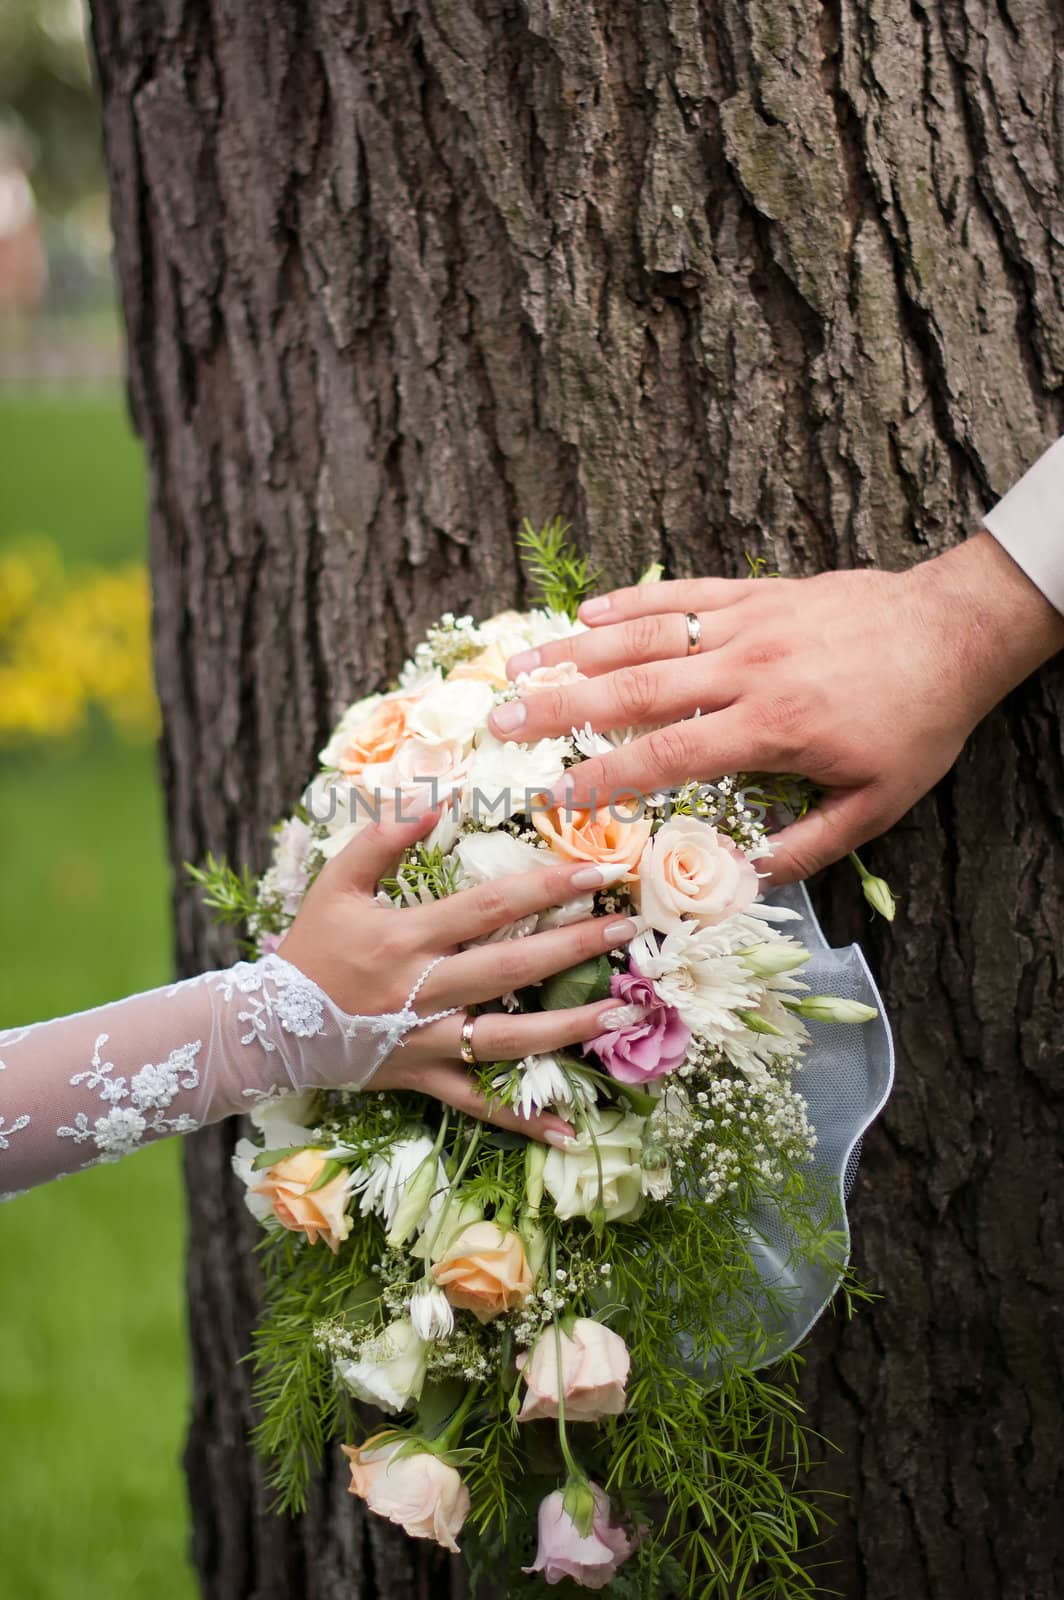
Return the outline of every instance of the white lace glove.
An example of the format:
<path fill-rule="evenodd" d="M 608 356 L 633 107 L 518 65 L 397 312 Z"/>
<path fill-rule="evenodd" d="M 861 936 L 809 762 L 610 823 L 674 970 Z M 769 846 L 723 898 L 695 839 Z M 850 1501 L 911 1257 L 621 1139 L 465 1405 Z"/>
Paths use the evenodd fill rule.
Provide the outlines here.
<path fill-rule="evenodd" d="M 419 1018 L 413 1010 L 420 979 L 402 1011 L 377 1017 L 350 1016 L 337 1007 L 320 987 L 280 955 L 270 955 L 77 1014 L 0 1033 L 0 1190 L 3 1198 L 82 1167 L 116 1159 L 157 1138 L 187 1132 L 241 1111 L 269 1095 L 323 1087 L 363 1087 L 411 1029 L 437 1018 Z"/>

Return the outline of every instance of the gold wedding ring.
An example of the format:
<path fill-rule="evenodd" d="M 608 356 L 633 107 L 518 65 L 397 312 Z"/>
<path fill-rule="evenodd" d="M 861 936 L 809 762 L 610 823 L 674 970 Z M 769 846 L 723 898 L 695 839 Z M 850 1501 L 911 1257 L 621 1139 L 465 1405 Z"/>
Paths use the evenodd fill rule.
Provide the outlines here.
<path fill-rule="evenodd" d="M 685 618 L 688 644 L 687 649 L 688 657 L 699 653 L 701 647 L 702 627 L 699 617 L 693 613 L 686 613 Z"/>
<path fill-rule="evenodd" d="M 477 1060 L 473 1048 L 472 1038 L 475 1021 L 475 1016 L 467 1015 L 462 1025 L 460 1051 L 462 1061 L 469 1066 L 477 1065 Z"/>

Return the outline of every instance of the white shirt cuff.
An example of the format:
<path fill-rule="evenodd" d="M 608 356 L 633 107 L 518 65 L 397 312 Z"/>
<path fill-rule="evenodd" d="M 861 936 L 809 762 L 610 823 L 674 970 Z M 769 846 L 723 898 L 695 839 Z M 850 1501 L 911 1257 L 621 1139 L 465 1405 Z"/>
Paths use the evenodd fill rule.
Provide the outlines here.
<path fill-rule="evenodd" d="M 1062 437 L 984 518 L 984 525 L 1053 606 L 1064 615 L 1064 441 Z"/>

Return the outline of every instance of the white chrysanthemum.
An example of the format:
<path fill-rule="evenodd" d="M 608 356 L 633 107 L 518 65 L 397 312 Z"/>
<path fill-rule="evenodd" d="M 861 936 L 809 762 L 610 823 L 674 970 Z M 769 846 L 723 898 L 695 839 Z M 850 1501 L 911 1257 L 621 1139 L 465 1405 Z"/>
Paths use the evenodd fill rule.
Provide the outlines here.
<path fill-rule="evenodd" d="M 359 1209 L 363 1216 L 376 1212 L 384 1219 L 387 1229 L 392 1227 L 406 1184 L 434 1151 L 433 1141 L 424 1135 L 399 1139 L 386 1149 L 372 1156 L 367 1164 L 356 1169 L 352 1176 L 352 1189 L 360 1196 Z M 446 1186 L 446 1174 L 442 1185 Z"/>
<path fill-rule="evenodd" d="M 497 826 L 509 817 L 528 810 L 535 800 L 551 789 L 564 772 L 566 763 L 573 755 L 572 742 L 564 738 L 542 739 L 530 744 L 500 741 L 486 730 L 479 739 L 469 769 L 463 795 L 463 808 L 466 814 L 483 823 Z"/>
<path fill-rule="evenodd" d="M 453 1310 L 444 1292 L 425 1279 L 410 1298 L 409 1313 L 411 1324 L 420 1338 L 427 1342 L 433 1342 L 447 1338 L 453 1332 L 455 1320 Z"/>
<path fill-rule="evenodd" d="M 518 1066 L 520 1077 L 514 1106 L 525 1118 L 551 1107 L 558 1109 L 574 1109 L 593 1105 L 595 1101 L 594 1087 L 577 1072 L 567 1071 L 552 1054 L 526 1057 Z M 494 1087 L 501 1087 L 508 1079 L 508 1075 L 501 1075 L 495 1082 Z"/>
<path fill-rule="evenodd" d="M 576 750 L 587 759 L 609 754 L 632 740 L 633 732 L 630 728 L 605 732 L 599 732 L 592 729 L 590 722 L 586 722 L 581 729 L 573 729 L 573 740 Z"/>
<path fill-rule="evenodd" d="M 762 996 L 763 984 L 745 967 L 727 925 L 702 929 L 686 925 L 668 934 L 659 945 L 653 933 L 642 933 L 630 946 L 631 961 L 641 974 L 652 982 L 664 1002 L 678 1011 L 684 1023 L 696 1034 L 715 1044 L 736 1026 L 735 1010 L 754 1009 Z"/>

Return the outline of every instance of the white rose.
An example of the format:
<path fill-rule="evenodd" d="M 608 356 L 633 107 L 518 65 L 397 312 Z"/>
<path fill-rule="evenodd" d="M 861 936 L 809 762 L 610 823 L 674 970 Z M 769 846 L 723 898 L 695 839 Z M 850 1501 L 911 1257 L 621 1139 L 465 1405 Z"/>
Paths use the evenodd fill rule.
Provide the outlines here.
<path fill-rule="evenodd" d="M 543 868 L 551 863 L 547 852 L 502 830 L 469 833 L 460 839 L 454 850 L 469 886 L 477 886 L 500 878 Z"/>
<path fill-rule="evenodd" d="M 326 857 L 337 853 L 336 839 L 341 839 L 345 843 L 373 819 L 373 809 L 367 799 L 348 777 L 335 773 L 321 773 L 306 786 L 302 798 L 311 821 L 326 829 L 327 839 L 316 841 L 316 846 Z"/>
<path fill-rule="evenodd" d="M 383 815 L 394 818 L 396 805 L 415 798 L 420 800 L 436 798 L 442 803 L 451 792 L 462 787 L 470 766 L 469 753 L 464 742 L 458 739 L 438 740 L 410 737 L 404 741 L 389 760 L 366 765 L 358 776 L 358 785 L 372 808 L 380 805 Z"/>
<path fill-rule="evenodd" d="M 689 816 L 674 816 L 664 823 L 647 844 L 639 861 L 637 894 L 640 913 L 658 930 L 666 933 L 680 929 L 686 917 L 701 927 L 717 926 L 736 915 L 748 912 L 757 898 L 760 883 L 755 868 L 739 849 L 710 824 Z"/>
<path fill-rule="evenodd" d="M 427 1371 L 428 1342 L 418 1335 L 409 1319 L 403 1318 L 392 1323 L 374 1338 L 363 1344 L 356 1359 L 341 1359 L 335 1364 L 338 1374 L 356 1398 L 372 1404 L 389 1413 L 403 1411 L 412 1401 L 420 1398 Z"/>
<path fill-rule="evenodd" d="M 250 1140 L 243 1138 L 238 1141 L 231 1159 L 232 1170 L 245 1186 L 245 1204 L 254 1218 L 262 1224 L 272 1215 L 273 1209 L 270 1201 L 265 1195 L 252 1192 L 253 1185 L 259 1184 L 263 1176 L 262 1171 L 253 1171 L 253 1164 L 260 1152 L 259 1147 Z"/>
<path fill-rule="evenodd" d="M 566 760 L 572 757 L 573 747 L 568 738 L 542 739 L 531 744 L 499 741 L 492 733 L 485 733 L 480 738 L 473 756 L 464 793 L 464 803 L 468 814 L 485 823 L 498 825 L 509 817 L 527 810 L 533 800 L 551 788 L 564 772 Z"/>
<path fill-rule="evenodd" d="M 636 1217 L 643 1205 L 641 1159 L 644 1119 L 631 1113 L 595 1108 L 586 1113 L 590 1127 L 563 1149 L 551 1149 L 547 1155 L 543 1175 L 544 1186 L 554 1199 L 556 1215 L 562 1220 L 590 1216 L 600 1201 L 600 1166 L 601 1162 L 601 1199 L 607 1222 Z"/>
<path fill-rule="evenodd" d="M 457 742 L 468 748 L 477 732 L 484 727 L 495 700 L 495 693 L 488 683 L 469 679 L 443 682 L 420 697 L 408 712 L 407 725 L 412 736 L 434 743 Z"/>
<path fill-rule="evenodd" d="M 370 1511 L 403 1528 L 411 1537 L 431 1540 L 454 1553 L 459 1550 L 456 1538 L 468 1514 L 471 1498 L 456 1469 L 435 1455 L 423 1450 L 394 1459 L 406 1442 L 402 1440 L 368 1448 L 342 1447 L 349 1460 L 351 1473 L 350 1492 L 364 1499 Z"/>
<path fill-rule="evenodd" d="M 250 1119 L 263 1135 L 265 1150 L 301 1149 L 316 1143 L 316 1133 L 305 1124 L 314 1099 L 313 1091 L 297 1094 L 288 1094 L 259 1102 L 250 1109 Z"/>

